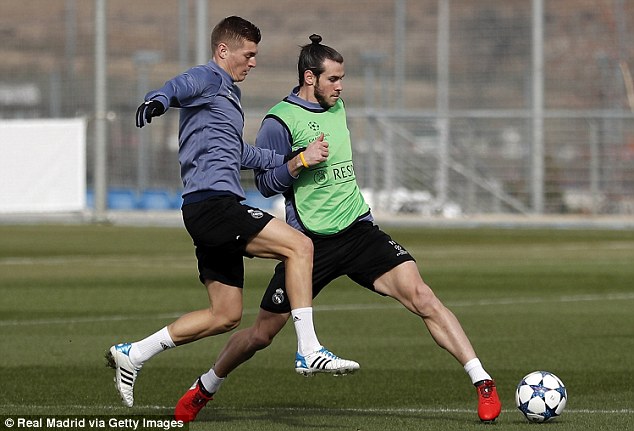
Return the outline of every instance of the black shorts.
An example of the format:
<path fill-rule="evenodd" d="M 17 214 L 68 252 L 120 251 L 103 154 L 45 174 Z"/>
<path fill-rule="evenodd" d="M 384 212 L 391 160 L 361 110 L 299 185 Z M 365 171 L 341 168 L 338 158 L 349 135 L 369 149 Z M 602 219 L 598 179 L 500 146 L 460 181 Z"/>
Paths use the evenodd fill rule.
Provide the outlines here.
<path fill-rule="evenodd" d="M 329 283 L 340 276 L 345 275 L 358 284 L 370 290 L 375 291 L 373 284 L 376 279 L 400 264 L 407 261 L 416 261 L 409 252 L 371 222 L 358 222 L 343 233 L 327 237 L 312 238 L 314 245 L 313 284 L 313 299 Z M 290 305 L 285 288 L 285 265 L 281 263 L 276 266 L 275 271 L 261 302 L 261 309 L 275 313 L 285 313 L 290 311 Z"/>
<path fill-rule="evenodd" d="M 248 256 L 245 249 L 248 241 L 257 234 L 266 226 L 273 216 L 259 209 L 240 204 L 236 197 L 212 197 L 203 201 L 184 205 L 182 209 L 184 224 L 194 243 L 198 262 L 199 278 L 204 283 L 207 279 L 242 288 L 244 284 L 244 269 L 243 256 Z"/>

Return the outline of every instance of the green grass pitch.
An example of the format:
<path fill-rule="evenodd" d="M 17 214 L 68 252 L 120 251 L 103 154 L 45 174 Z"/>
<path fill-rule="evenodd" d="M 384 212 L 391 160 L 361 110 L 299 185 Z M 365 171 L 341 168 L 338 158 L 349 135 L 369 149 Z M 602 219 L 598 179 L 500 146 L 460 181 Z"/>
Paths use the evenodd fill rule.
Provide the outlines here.
<path fill-rule="evenodd" d="M 271 346 L 235 371 L 190 429 L 239 430 L 480 430 L 484 429 L 513 430 L 619 430 L 634 429 L 634 230 L 585 230 L 385 228 L 416 257 L 423 277 L 459 318 L 487 370 L 496 378 L 504 410 L 495 425 L 480 424 L 476 414 L 476 394 L 461 366 L 434 343 L 420 320 L 390 299 L 374 295 L 343 278 L 330 285 L 315 302 L 315 323 L 321 341 L 338 354 L 359 361 L 363 369 L 353 376 L 303 378 L 292 371 L 296 339 L 292 327 L 288 325 Z M 210 338 L 160 354 L 145 365 L 136 384 L 134 409 L 122 407 L 112 385 L 113 371 L 104 367 L 103 353 L 113 343 L 136 340 L 162 327 L 182 313 L 207 306 L 206 292 L 197 279 L 192 243 L 183 228 L 141 228 L 110 226 L 0 225 L 0 329 L 1 339 L 0 382 L 0 415 L 171 415 L 174 404 L 198 375 L 210 367 L 228 335 Z M 514 407 L 514 388 L 526 373 L 540 369 L 551 371 L 565 382 L 570 397 L 564 415 L 551 424 L 529 424 Z M 275 262 L 256 259 L 246 261 L 245 311 L 242 326 L 251 324 Z"/>

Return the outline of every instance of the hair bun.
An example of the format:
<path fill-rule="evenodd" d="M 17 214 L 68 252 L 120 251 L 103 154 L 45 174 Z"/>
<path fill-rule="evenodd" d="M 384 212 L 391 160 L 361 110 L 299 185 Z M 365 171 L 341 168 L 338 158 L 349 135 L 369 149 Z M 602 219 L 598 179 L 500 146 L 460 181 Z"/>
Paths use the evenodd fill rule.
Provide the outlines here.
<path fill-rule="evenodd" d="M 312 34 L 309 38 L 313 44 L 317 45 L 318 44 L 322 41 L 322 37 L 321 36 L 316 34 Z"/>

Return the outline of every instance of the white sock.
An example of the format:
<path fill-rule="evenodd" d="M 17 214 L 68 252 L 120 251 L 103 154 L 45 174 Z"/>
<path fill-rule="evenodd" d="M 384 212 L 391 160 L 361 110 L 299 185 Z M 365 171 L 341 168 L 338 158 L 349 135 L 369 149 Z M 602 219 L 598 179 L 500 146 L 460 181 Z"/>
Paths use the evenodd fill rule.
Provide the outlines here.
<path fill-rule="evenodd" d="M 485 371 L 479 359 L 475 358 L 466 363 L 464 366 L 465 371 L 467 372 L 473 384 L 483 380 L 492 380 L 491 376 Z"/>
<path fill-rule="evenodd" d="M 221 378 L 217 376 L 213 368 L 211 368 L 208 372 L 200 376 L 200 381 L 205 390 L 210 394 L 215 394 L 225 379 L 226 378 Z"/>
<path fill-rule="evenodd" d="M 167 327 L 164 328 L 142 340 L 132 343 L 129 353 L 130 360 L 136 367 L 141 367 L 143 363 L 162 351 L 175 347 L 175 345 L 170 336 Z"/>
<path fill-rule="evenodd" d="M 292 310 L 291 313 L 297 336 L 298 342 L 298 352 L 304 356 L 314 352 L 318 350 L 322 347 L 318 340 L 314 329 L 312 307 L 305 307 Z"/>

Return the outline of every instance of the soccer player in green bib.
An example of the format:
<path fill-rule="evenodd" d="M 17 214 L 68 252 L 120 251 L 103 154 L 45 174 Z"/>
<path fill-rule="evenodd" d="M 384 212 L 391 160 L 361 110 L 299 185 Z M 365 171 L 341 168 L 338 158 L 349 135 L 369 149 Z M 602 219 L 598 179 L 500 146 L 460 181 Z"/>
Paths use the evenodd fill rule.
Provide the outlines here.
<path fill-rule="evenodd" d="M 494 380 L 484 369 L 463 329 L 454 314 L 446 308 L 422 279 L 415 261 L 408 251 L 375 225 L 368 205 L 360 192 L 355 175 L 350 137 L 346 119 L 345 106 L 340 96 L 343 89 L 344 67 L 342 55 L 331 47 L 321 44 L 322 37 L 312 34 L 310 43 L 302 47 L 298 62 L 299 86 L 270 110 L 263 121 L 256 140 L 256 146 L 272 149 L 294 161 L 280 167 L 256 172 L 256 183 L 263 196 L 284 195 L 287 223 L 309 236 L 314 243 L 313 296 L 317 295 L 331 281 L 343 275 L 373 292 L 396 299 L 407 309 L 421 318 L 436 343 L 450 353 L 463 367 L 476 389 L 478 397 L 478 416 L 483 421 L 492 422 L 500 415 L 501 407 Z M 207 402 L 211 400 L 228 374 L 259 351 L 267 347 L 289 319 L 290 307 L 284 284 L 285 266 L 279 263 L 261 302 L 261 308 L 254 325 L 233 334 L 209 371 L 201 375 L 176 405 L 175 418 L 191 422 Z M 309 143 L 319 138 L 328 142 L 329 155 L 326 161 L 310 167 L 304 160 L 303 152 Z M 296 369 L 306 369 L 306 365 L 297 360 Z"/>

